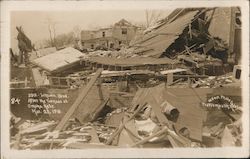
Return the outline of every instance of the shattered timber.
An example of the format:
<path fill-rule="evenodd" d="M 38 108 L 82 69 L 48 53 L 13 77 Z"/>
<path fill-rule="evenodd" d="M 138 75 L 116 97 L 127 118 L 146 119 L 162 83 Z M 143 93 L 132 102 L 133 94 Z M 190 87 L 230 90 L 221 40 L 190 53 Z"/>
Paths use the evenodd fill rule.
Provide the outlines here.
<path fill-rule="evenodd" d="M 118 148 L 164 148 L 187 147 L 209 147 L 242 146 L 242 131 L 241 56 L 241 8 L 231 7 L 229 8 L 193 8 L 177 9 L 151 27 L 142 29 L 123 19 L 110 28 L 106 28 L 95 31 L 82 31 L 80 42 L 83 47 L 68 46 L 37 49 L 21 27 L 17 26 L 18 34 L 17 38 L 20 52 L 17 56 L 10 48 L 11 59 L 10 104 L 11 108 L 10 131 L 10 148 L 19 150 L 52 149 Z M 101 37 L 93 35 L 102 32 Z M 121 31 L 120 39 L 116 34 Z"/>

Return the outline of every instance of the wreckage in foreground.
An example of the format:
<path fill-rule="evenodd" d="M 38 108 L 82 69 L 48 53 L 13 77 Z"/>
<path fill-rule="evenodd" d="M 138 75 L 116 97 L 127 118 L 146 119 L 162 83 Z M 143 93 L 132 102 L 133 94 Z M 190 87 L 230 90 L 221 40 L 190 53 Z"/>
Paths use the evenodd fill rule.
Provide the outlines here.
<path fill-rule="evenodd" d="M 27 68 L 16 68 L 13 64 L 11 70 L 11 110 L 12 114 L 11 125 L 11 147 L 15 149 L 81 149 L 88 148 L 147 147 L 155 148 L 160 147 L 204 147 L 241 146 L 241 140 L 242 126 L 241 122 L 242 108 L 240 53 L 240 36 L 240 13 L 238 8 L 197 8 L 193 9 L 177 9 L 165 19 L 161 21 L 155 26 L 144 31 L 145 32 L 132 41 L 129 48 L 118 51 L 96 51 L 83 53 L 73 48 L 66 48 L 41 57 L 35 57 Z M 228 23 L 222 31 L 217 25 L 222 17 Z"/>

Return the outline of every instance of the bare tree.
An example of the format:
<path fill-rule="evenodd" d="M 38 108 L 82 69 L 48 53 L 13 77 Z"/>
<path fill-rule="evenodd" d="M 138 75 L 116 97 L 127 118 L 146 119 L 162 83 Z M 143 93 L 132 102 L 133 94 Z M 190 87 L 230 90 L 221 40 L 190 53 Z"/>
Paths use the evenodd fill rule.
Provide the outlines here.
<path fill-rule="evenodd" d="M 61 34 L 57 35 L 56 39 L 57 43 L 57 47 L 67 47 L 69 45 L 74 45 L 75 40 L 73 39 L 75 39 L 73 31 L 72 32 L 66 33 Z"/>
<path fill-rule="evenodd" d="M 76 27 L 75 25 L 73 29 L 74 37 L 76 40 L 80 40 L 81 31 L 81 27 L 80 29 L 79 25 L 76 25 Z"/>
<path fill-rule="evenodd" d="M 81 40 L 81 27 L 80 29 L 79 25 L 77 25 L 73 28 L 74 42 L 74 47 L 80 50 L 82 49 Z"/>
<path fill-rule="evenodd" d="M 50 42 L 52 47 L 56 47 L 56 30 L 55 26 L 57 22 L 53 20 L 49 17 L 48 17 L 46 22 L 44 23 L 48 24 L 48 29 L 50 37 Z"/>

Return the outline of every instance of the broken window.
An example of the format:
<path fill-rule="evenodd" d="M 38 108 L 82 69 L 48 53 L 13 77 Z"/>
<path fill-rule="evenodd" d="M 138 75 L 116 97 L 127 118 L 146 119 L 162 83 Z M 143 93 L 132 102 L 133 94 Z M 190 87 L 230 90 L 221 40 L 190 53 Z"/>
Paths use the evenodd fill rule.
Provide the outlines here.
<path fill-rule="evenodd" d="M 126 35 L 127 33 L 127 28 L 122 28 L 122 34 Z"/>
<path fill-rule="evenodd" d="M 241 13 L 240 12 L 236 12 L 236 16 L 235 19 L 236 25 L 241 26 Z"/>
<path fill-rule="evenodd" d="M 114 48 L 114 43 L 110 43 L 110 48 Z"/>
<path fill-rule="evenodd" d="M 94 49 L 94 44 L 91 44 L 91 49 Z"/>
<path fill-rule="evenodd" d="M 236 77 L 234 78 L 239 79 L 240 79 L 241 74 L 241 70 L 239 69 L 237 69 L 236 72 Z"/>
<path fill-rule="evenodd" d="M 54 86 L 63 87 L 67 87 L 68 85 L 67 79 L 62 77 L 50 77 L 50 80 L 48 81 L 51 81 L 51 85 Z"/>
<path fill-rule="evenodd" d="M 119 45 L 121 45 L 121 43 L 123 42 L 119 41 Z"/>
<path fill-rule="evenodd" d="M 102 32 L 102 37 L 105 37 L 105 32 Z"/>

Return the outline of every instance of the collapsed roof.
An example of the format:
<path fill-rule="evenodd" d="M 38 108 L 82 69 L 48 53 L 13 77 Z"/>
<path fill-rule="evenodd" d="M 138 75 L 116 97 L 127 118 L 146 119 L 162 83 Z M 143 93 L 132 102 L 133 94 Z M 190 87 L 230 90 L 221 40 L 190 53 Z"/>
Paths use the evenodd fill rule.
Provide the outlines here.
<path fill-rule="evenodd" d="M 241 13 L 237 12 L 237 8 L 227 8 L 211 8 L 177 9 L 172 12 L 169 16 L 164 19 L 160 21 L 155 25 L 145 30 L 141 36 L 139 36 L 130 43 L 131 47 L 135 48 L 134 53 L 150 57 L 161 57 L 165 53 L 171 52 L 169 48 L 176 43 L 176 47 L 184 48 L 183 43 L 179 43 L 178 39 L 182 37 L 182 41 L 188 40 L 184 38 L 194 39 L 193 37 L 202 35 L 203 42 L 199 42 L 204 44 L 211 43 L 210 39 L 213 38 L 221 40 L 222 45 L 228 49 L 232 48 L 233 43 L 229 41 L 233 41 L 231 30 L 235 28 L 230 25 L 234 23 L 233 17 L 234 19 L 236 15 L 236 24 L 237 22 L 237 14 Z M 204 41 L 207 37 L 208 39 Z"/>
<path fill-rule="evenodd" d="M 135 48 L 135 53 L 141 53 L 147 56 L 156 57 L 160 57 L 163 52 L 174 42 L 187 26 L 187 25 L 191 23 L 195 16 L 198 12 L 198 10 L 194 10 L 196 11 L 190 11 L 180 17 L 172 22 L 171 23 L 172 20 L 168 21 L 164 21 L 160 24 L 156 24 L 156 26 L 152 27 L 152 30 L 144 32 L 144 34 L 141 39 L 139 39 L 132 44 L 136 49 Z M 177 12 L 176 16 L 180 15 L 184 10 L 184 9 Z"/>
<path fill-rule="evenodd" d="M 122 19 L 113 25 L 118 26 L 135 26 L 131 24 L 131 23 L 124 19 Z"/>
<path fill-rule="evenodd" d="M 79 63 L 81 57 L 83 57 L 86 55 L 81 52 L 71 47 L 69 47 L 55 52 L 51 54 L 38 58 L 33 61 L 32 62 L 36 65 L 44 69 L 49 72 L 56 72 L 64 70 L 73 65 Z"/>

